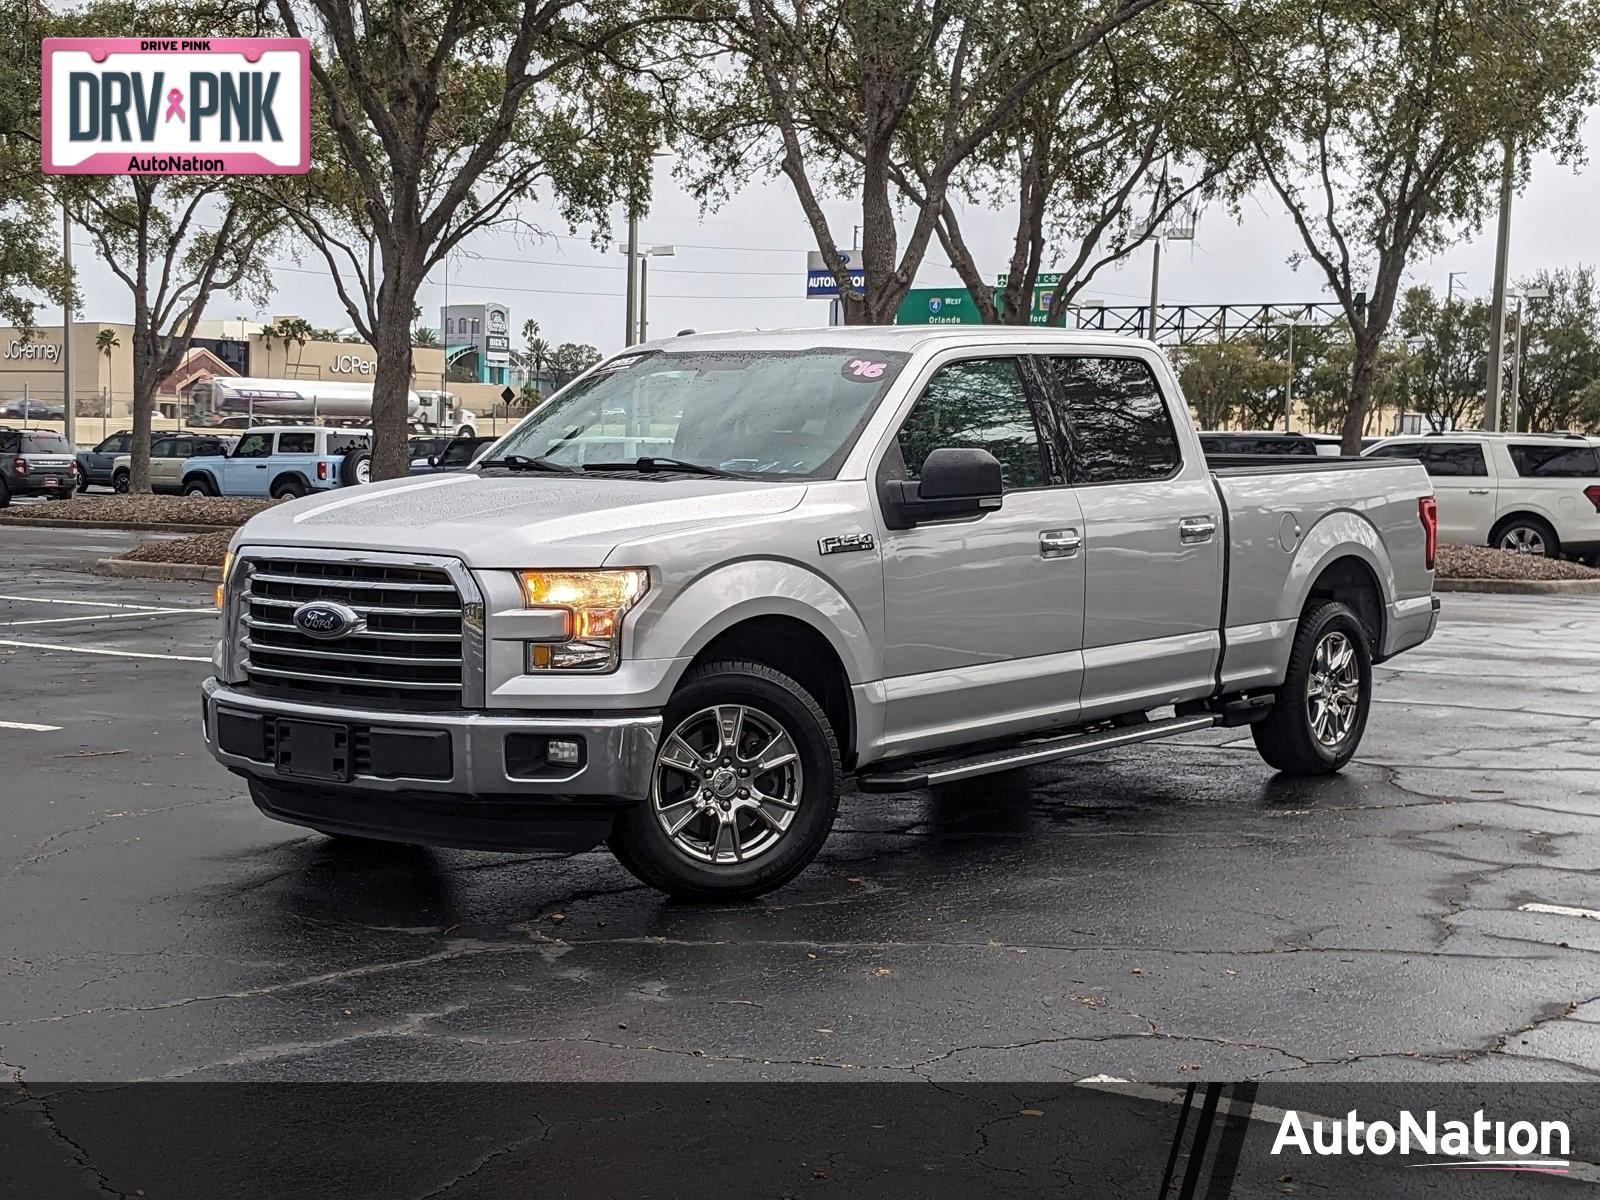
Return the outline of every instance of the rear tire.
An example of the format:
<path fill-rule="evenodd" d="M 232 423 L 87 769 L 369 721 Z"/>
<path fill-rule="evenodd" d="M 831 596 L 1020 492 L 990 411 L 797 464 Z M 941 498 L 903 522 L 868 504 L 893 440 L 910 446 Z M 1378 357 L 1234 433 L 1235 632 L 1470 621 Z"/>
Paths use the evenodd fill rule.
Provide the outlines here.
<path fill-rule="evenodd" d="M 1553 528 L 1546 522 L 1536 517 L 1515 517 L 1507 520 L 1495 528 L 1490 537 L 1490 546 L 1515 553 L 1554 558 L 1560 557 L 1560 541 Z"/>
<path fill-rule="evenodd" d="M 623 866 L 643 882 L 676 898 L 726 901 L 754 897 L 783 885 L 800 873 L 818 853 L 833 824 L 843 784 L 836 736 L 816 699 L 790 677 L 766 665 L 747 661 L 724 661 L 697 667 L 685 677 L 667 705 L 649 798 L 618 815 L 608 844 Z"/>
<path fill-rule="evenodd" d="M 1299 620 L 1285 680 L 1267 717 L 1251 727 L 1255 744 L 1264 761 L 1279 771 L 1294 776 L 1313 776 L 1337 772 L 1351 759 L 1361 740 L 1370 708 L 1372 675 L 1368 636 L 1355 612 L 1342 602 L 1328 601 L 1307 608 Z"/>
<path fill-rule="evenodd" d="M 127 494 L 131 486 L 131 474 L 127 469 L 115 471 L 112 478 L 112 488 L 115 493 L 122 494 Z"/>
<path fill-rule="evenodd" d="M 11 494 L 7 485 L 3 479 L 0 479 L 0 508 L 8 507 L 11 501 Z"/>
<path fill-rule="evenodd" d="M 269 493 L 273 499 L 291 499 L 306 496 L 309 492 L 309 488 L 299 480 L 294 478 L 290 478 L 276 482 Z"/>

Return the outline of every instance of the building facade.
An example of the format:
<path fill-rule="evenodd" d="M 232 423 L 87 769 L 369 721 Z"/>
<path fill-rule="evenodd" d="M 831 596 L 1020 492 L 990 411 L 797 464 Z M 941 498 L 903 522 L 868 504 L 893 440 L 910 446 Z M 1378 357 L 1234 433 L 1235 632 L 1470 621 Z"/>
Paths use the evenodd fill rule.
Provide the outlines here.
<path fill-rule="evenodd" d="M 451 378 L 489 384 L 505 385 L 511 381 L 510 328 L 511 315 L 508 306 L 495 302 L 472 302 L 448 305 L 441 308 L 441 326 L 446 358 Z"/>

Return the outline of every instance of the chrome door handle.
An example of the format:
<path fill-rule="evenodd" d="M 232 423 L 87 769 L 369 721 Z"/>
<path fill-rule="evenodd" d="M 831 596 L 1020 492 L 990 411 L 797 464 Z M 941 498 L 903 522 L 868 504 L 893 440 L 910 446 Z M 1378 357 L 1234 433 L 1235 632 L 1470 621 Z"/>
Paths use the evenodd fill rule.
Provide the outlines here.
<path fill-rule="evenodd" d="M 1039 544 L 1041 557 L 1046 559 L 1069 558 L 1077 554 L 1081 546 L 1081 537 L 1076 529 L 1043 530 L 1040 535 Z"/>
<path fill-rule="evenodd" d="M 1485 495 L 1490 494 L 1490 488 L 1468 488 L 1469 494 L 1478 495 Z"/>
<path fill-rule="evenodd" d="M 1216 532 L 1217 522 L 1209 516 L 1185 517 L 1179 521 L 1180 539 L 1184 544 L 1195 544 L 1209 542 Z"/>

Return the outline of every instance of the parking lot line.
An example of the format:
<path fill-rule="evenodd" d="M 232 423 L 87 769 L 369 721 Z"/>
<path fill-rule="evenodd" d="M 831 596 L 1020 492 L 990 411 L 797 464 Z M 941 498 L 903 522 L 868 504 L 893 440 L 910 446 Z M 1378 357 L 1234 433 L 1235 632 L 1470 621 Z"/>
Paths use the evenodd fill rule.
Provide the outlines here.
<path fill-rule="evenodd" d="M 1519 911 L 1549 915 L 1556 915 L 1574 917 L 1600 921 L 1600 911 L 1568 906 L 1537 902 L 1531 902 L 1519 905 Z"/>
<path fill-rule="evenodd" d="M 62 727 L 53 725 L 22 722 L 16 722 L 0 720 L 0 729 L 5 729 L 35 732 L 46 732 L 59 731 Z"/>
<path fill-rule="evenodd" d="M 0 594 L 0 601 L 81 606 L 146 611 L 157 610 L 166 611 L 165 606 L 136 604 L 121 602 L 99 601 L 31 596 L 6 595 Z M 215 610 L 210 606 L 204 605 L 187 606 L 179 611 L 207 612 Z"/>
<path fill-rule="evenodd" d="M 154 608 L 146 610 L 84 615 L 72 617 L 38 618 L 9 621 L 0 621 L 0 627 L 24 626 L 78 622 L 113 620 L 123 620 L 147 616 L 193 613 L 214 615 L 215 609 L 188 607 L 174 608 Z"/>
<path fill-rule="evenodd" d="M 128 651 L 103 648 L 0 639 L 0 646 L 8 646 L 97 655 L 146 659 L 208 663 L 212 660 L 208 656 L 187 656 L 172 654 Z"/>

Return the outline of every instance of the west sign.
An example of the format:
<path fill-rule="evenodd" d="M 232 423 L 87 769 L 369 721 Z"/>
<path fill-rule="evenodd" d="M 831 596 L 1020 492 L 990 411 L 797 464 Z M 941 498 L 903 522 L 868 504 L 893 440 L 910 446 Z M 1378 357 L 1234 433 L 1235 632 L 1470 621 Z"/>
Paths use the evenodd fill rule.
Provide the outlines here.
<path fill-rule="evenodd" d="M 309 44 L 304 38 L 50 38 L 43 41 L 43 170 L 52 174 L 294 174 L 310 169 Z"/>

